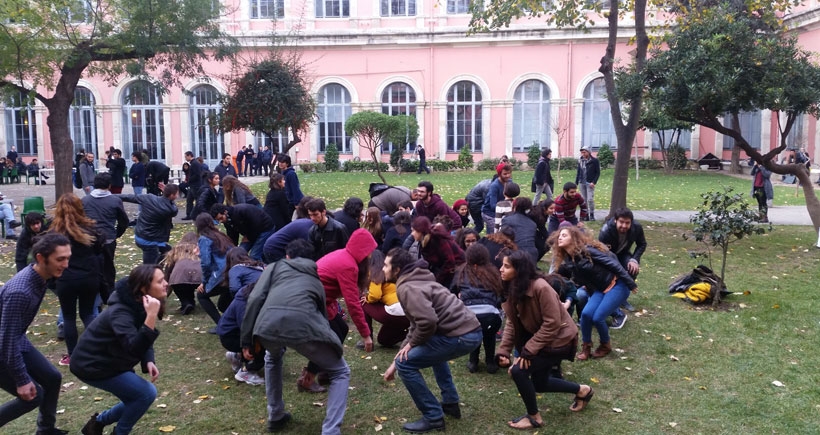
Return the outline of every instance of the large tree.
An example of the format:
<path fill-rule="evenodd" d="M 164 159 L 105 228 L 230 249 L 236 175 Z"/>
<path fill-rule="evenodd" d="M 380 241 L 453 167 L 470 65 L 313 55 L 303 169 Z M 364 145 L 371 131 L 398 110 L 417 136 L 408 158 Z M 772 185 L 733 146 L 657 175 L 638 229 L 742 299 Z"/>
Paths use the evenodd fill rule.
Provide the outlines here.
<path fill-rule="evenodd" d="M 392 142 L 395 147 L 403 148 L 408 143 L 415 141 L 418 136 L 418 124 L 414 116 L 400 115 L 393 116 L 371 111 L 360 111 L 348 118 L 345 123 L 345 132 L 350 136 L 355 136 L 360 147 L 365 148 L 368 152 L 376 168 L 378 175 L 384 184 L 388 184 L 380 171 L 379 151 L 385 143 Z"/>
<path fill-rule="evenodd" d="M 616 90 L 615 74 L 616 64 L 616 50 L 618 41 L 632 37 L 635 45 L 634 52 L 630 52 L 632 59 L 632 69 L 639 71 L 643 70 L 650 41 L 646 31 L 647 0 L 636 0 L 629 2 L 609 1 L 608 8 L 604 12 L 608 25 L 608 32 L 606 48 L 599 69 L 604 78 L 611 115 L 616 133 L 618 151 L 616 159 L 610 206 L 610 211 L 626 206 L 627 185 L 631 151 L 639 124 L 641 105 L 643 94 L 639 92 L 626 92 L 625 108 L 622 113 L 621 101 Z M 591 2 L 587 0 L 559 0 L 544 2 L 540 0 L 500 0 L 488 3 L 484 2 L 471 2 L 471 11 L 473 15 L 470 25 L 472 31 L 487 31 L 509 26 L 512 20 L 527 16 L 544 19 L 546 23 L 561 27 L 576 27 L 585 28 L 595 16 L 592 12 L 601 12 L 602 2 Z M 619 21 L 630 11 L 634 18 L 634 35 L 619 35 Z"/>
<path fill-rule="evenodd" d="M 260 132 L 271 138 L 275 137 L 281 132 L 290 130 L 292 137 L 288 144 L 275 151 L 286 154 L 292 147 L 301 142 L 300 134 L 306 133 L 315 116 L 316 104 L 310 92 L 309 76 L 298 55 L 288 55 L 284 52 L 274 51 L 268 59 L 251 64 L 246 72 L 232 81 L 229 93 L 226 97 L 219 123 L 224 131 L 249 130 Z"/>
<path fill-rule="evenodd" d="M 816 117 L 820 114 L 820 68 L 812 60 L 813 55 L 801 49 L 793 36 L 781 31 L 760 29 L 756 24 L 757 18 L 734 12 L 714 9 L 668 36 L 666 48 L 659 48 L 648 64 L 644 74 L 648 90 L 647 98 L 659 103 L 670 116 L 706 127 L 733 138 L 738 146 L 750 157 L 774 173 L 795 175 L 802 184 L 808 210 L 816 231 L 820 228 L 820 202 L 815 194 L 806 166 L 799 164 L 778 164 L 774 157 L 786 148 L 786 139 L 797 118 L 806 114 Z M 740 131 L 722 120 L 724 114 L 765 109 L 772 110 L 777 116 L 781 144 L 763 155 L 751 146 Z"/>
<path fill-rule="evenodd" d="M 220 59 L 233 52 L 234 43 L 218 26 L 219 3 L 210 0 L 5 0 L 0 5 L 0 88 L 6 96 L 23 94 L 42 103 L 48 110 L 47 124 L 55 163 L 57 197 L 72 190 L 71 171 L 73 160 L 73 143 L 69 132 L 68 117 L 78 80 L 87 75 L 101 76 L 114 83 L 126 75 L 141 77 L 164 89 L 179 82 L 179 78 L 205 75 L 202 62 L 209 57 Z"/>

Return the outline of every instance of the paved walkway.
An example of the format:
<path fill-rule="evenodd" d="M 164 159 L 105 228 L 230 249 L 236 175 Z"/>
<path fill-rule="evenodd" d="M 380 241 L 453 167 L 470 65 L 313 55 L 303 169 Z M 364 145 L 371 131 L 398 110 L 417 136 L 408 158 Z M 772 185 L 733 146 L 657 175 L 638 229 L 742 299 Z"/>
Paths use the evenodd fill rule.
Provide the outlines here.
<path fill-rule="evenodd" d="M 53 184 L 38 186 L 20 183 L 0 185 L 0 190 L 7 199 L 12 199 L 17 207 L 16 215 L 22 210 L 23 198 L 30 196 L 40 196 L 44 197 L 47 209 L 55 203 L 55 193 Z M 778 225 L 802 225 L 811 226 L 812 223 L 805 206 L 783 206 L 779 207 L 770 207 L 769 212 L 769 218 L 772 223 Z M 691 216 L 696 213 L 692 211 L 634 211 L 636 219 L 647 222 L 670 223 L 688 223 Z M 254 177 L 242 177 L 241 180 L 248 185 L 267 181 L 267 177 L 261 176 Z M 175 222 L 183 222 L 180 218 L 184 216 L 185 199 L 177 200 L 181 213 L 176 217 Z M 136 204 L 126 204 L 126 210 L 131 214 L 136 213 Z M 131 186 L 126 185 L 122 193 L 133 193 Z M 81 197 L 85 194 L 80 190 L 75 188 L 75 194 Z"/>

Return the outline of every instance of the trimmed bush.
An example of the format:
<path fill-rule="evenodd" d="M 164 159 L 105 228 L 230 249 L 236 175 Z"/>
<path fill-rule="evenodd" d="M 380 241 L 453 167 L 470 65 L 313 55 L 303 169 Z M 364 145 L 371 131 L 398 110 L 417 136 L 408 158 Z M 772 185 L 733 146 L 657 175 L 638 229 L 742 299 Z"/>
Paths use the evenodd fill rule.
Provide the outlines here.
<path fill-rule="evenodd" d="M 329 143 L 326 148 L 324 160 L 326 170 L 332 172 L 338 171 L 340 169 L 339 152 L 337 146 L 333 143 Z"/>
<path fill-rule="evenodd" d="M 500 162 L 500 158 L 489 158 L 483 159 L 478 163 L 476 170 L 488 170 L 495 171 L 497 166 Z M 519 160 L 514 158 L 510 158 L 508 163 L 512 166 L 513 170 L 520 170 L 523 166 L 523 162 Z"/>
<path fill-rule="evenodd" d="M 678 144 L 676 143 L 670 146 L 667 150 L 667 158 L 668 166 L 672 169 L 679 170 L 686 169 L 688 162 L 686 155 L 686 150 Z"/>
<path fill-rule="evenodd" d="M 465 170 L 469 170 L 473 169 L 474 161 L 472 153 L 470 149 L 467 146 L 463 147 L 458 156 L 455 167 L 459 169 Z"/>
<path fill-rule="evenodd" d="M 600 146 L 598 152 L 597 157 L 600 163 L 601 169 L 606 169 L 615 163 L 615 157 L 609 145 L 605 143 Z"/>
<path fill-rule="evenodd" d="M 435 160 L 427 160 L 427 166 L 431 169 L 435 171 L 444 172 L 451 171 L 457 168 L 457 161 L 450 161 L 434 159 Z"/>
<path fill-rule="evenodd" d="M 540 156 L 541 152 L 541 148 L 537 142 L 533 142 L 532 146 L 529 147 L 527 154 L 527 163 L 529 168 L 534 170 L 538 163 Z"/>
<path fill-rule="evenodd" d="M 639 157 L 638 164 L 639 169 L 663 169 L 663 163 L 661 160 L 651 159 L 640 159 Z"/>
<path fill-rule="evenodd" d="M 371 172 L 376 171 L 376 167 L 373 161 L 368 160 L 366 161 L 362 160 L 358 161 L 349 160 L 344 162 L 341 169 L 345 172 Z M 388 163 L 380 162 L 380 170 L 385 172 L 388 171 L 389 167 Z"/>
<path fill-rule="evenodd" d="M 415 172 L 417 171 L 419 166 L 419 162 L 418 160 L 408 159 L 402 159 L 401 162 L 402 168 L 402 172 Z"/>

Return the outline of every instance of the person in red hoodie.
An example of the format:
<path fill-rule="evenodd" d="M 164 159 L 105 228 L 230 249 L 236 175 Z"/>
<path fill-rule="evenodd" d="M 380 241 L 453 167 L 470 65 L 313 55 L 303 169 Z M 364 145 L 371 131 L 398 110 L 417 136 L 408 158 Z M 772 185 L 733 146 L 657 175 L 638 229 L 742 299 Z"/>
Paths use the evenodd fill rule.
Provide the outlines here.
<path fill-rule="evenodd" d="M 370 353 L 373 349 L 372 332 L 369 327 L 360 300 L 360 288 L 369 288 L 369 256 L 376 249 L 377 244 L 372 235 L 366 229 L 360 228 L 353 232 L 344 249 L 333 251 L 325 255 L 317 261 L 318 274 L 326 292 L 326 305 L 327 315 L 331 328 L 338 336 L 343 344 L 349 329 L 343 317 L 337 300 L 342 296 L 345 301 L 349 315 L 361 336 L 363 340 L 365 350 Z M 298 391 L 321 392 L 326 390 L 314 381 L 319 367 L 311 362 L 303 371 L 297 381 Z"/>

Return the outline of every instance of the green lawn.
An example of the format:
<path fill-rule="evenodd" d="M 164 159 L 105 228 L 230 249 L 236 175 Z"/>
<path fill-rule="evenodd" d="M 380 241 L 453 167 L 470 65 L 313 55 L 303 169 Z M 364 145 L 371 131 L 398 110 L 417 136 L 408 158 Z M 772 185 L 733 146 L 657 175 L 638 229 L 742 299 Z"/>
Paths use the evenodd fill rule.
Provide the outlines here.
<path fill-rule="evenodd" d="M 548 425 L 538 433 L 691 434 L 816 433 L 820 407 L 817 342 L 818 322 L 815 293 L 820 265 L 820 251 L 813 247 L 817 236 L 811 227 L 777 227 L 769 234 L 744 240 L 733 247 L 727 272 L 728 289 L 739 294 L 730 296 L 723 310 L 697 309 L 667 295 L 668 283 L 697 264 L 687 252 L 700 247 L 680 237 L 690 226 L 685 224 L 646 225 L 649 246 L 638 282 L 640 291 L 629 300 L 641 311 L 631 315 L 623 329 L 612 332 L 613 354 L 605 359 L 564 364 L 566 378 L 593 385 L 597 393 L 588 408 L 580 414 L 569 412 L 570 395 L 544 394 L 538 401 Z M 177 434 L 246 434 L 265 433 L 265 387 L 235 383 L 217 337 L 204 333 L 213 324 L 200 310 L 194 316 L 169 316 L 160 323 L 161 334 L 155 346 L 161 376 L 157 383 L 161 397 L 136 427 L 135 434 L 157 433 L 160 427 L 173 425 Z M 344 433 L 375 433 L 381 423 L 381 433 L 401 433 L 401 425 L 420 416 L 400 381 L 385 383 L 380 379 L 396 350 L 379 348 L 370 355 L 353 347 L 359 335 L 352 331 L 346 344 L 346 358 L 353 371 Z M 451 363 L 463 406 L 464 419 L 447 421 L 449 433 L 499 434 L 516 432 L 504 426 L 504 422 L 525 412 L 513 383 L 506 374 L 468 373 L 463 357 Z M 630 185 L 630 204 L 643 209 L 695 208 L 699 189 L 728 182 L 745 191 L 749 181 L 710 174 L 679 174 L 670 176 L 643 170 L 639 182 Z M 295 380 L 306 361 L 293 351 L 286 356 L 286 403 L 294 417 L 289 433 L 319 434 L 326 395 L 296 393 Z M 58 425 L 77 433 L 91 413 L 116 403 L 111 395 L 84 385 L 63 367 L 65 387 L 60 399 Z M 347 195 L 365 196 L 372 174 L 300 174 L 306 193 L 321 193 L 332 206 L 339 206 Z M 56 363 L 66 347 L 54 340 L 57 299 L 49 293 L 28 337 Z M 430 175 L 449 203 L 487 174 L 462 173 Z M 140 261 L 140 251 L 130 244 L 130 230 L 118 251 L 118 265 L 121 276 Z M 3 428 L 3 434 L 32 433 L 36 416 L 31 413 Z M 1 257 L 0 279 L 8 279 L 14 266 L 11 254 Z M 411 186 L 423 177 L 403 174 L 399 183 Z M 179 224 L 174 231 L 175 240 L 192 226 Z M 776 191 L 776 204 L 791 194 L 790 190 Z M 171 312 L 179 304 L 174 300 L 168 301 Z M 685 183 L 689 189 L 684 193 L 676 187 Z M 530 172 L 517 179 L 529 182 Z"/>

